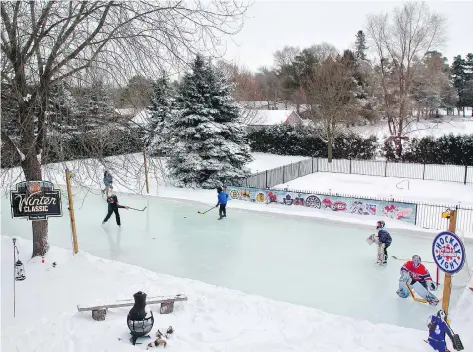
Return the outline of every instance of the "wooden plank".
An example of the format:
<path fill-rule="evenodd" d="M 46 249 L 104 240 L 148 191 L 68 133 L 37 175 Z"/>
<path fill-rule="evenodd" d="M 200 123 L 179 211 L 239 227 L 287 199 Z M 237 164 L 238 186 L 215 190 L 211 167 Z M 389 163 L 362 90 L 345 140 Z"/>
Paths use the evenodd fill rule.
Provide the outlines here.
<path fill-rule="evenodd" d="M 99 310 L 101 309 L 112 308 L 129 307 L 134 305 L 134 299 L 128 300 L 121 300 L 110 303 L 94 306 L 82 306 L 78 305 L 77 308 L 79 312 L 86 311 Z M 163 296 L 147 297 L 146 302 L 147 305 L 151 305 L 155 304 L 166 303 L 174 301 L 187 301 L 188 297 L 183 294 L 172 296 Z"/>

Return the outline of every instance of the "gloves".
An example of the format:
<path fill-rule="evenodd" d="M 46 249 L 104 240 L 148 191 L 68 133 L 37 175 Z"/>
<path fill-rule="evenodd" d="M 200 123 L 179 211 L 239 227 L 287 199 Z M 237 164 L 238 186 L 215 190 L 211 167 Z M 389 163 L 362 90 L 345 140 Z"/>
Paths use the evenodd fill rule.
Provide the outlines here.
<path fill-rule="evenodd" d="M 429 287 L 431 291 L 435 291 L 437 290 L 437 286 L 435 282 L 431 281 L 429 283 Z"/>
<path fill-rule="evenodd" d="M 129 206 L 125 206 L 125 209 L 128 210 L 129 208 Z"/>
<path fill-rule="evenodd" d="M 214 207 L 218 207 L 219 204 L 218 204 Z"/>
<path fill-rule="evenodd" d="M 409 285 L 411 279 L 409 273 L 405 271 L 402 271 L 401 274 L 401 278 L 400 276 L 399 282 L 401 282 L 408 283 Z"/>

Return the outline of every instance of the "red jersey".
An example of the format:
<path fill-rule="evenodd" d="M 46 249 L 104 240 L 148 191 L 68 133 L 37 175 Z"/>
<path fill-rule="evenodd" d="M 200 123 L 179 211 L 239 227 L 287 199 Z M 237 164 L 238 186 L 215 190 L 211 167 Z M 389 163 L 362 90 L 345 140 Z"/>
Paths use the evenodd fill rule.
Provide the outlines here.
<path fill-rule="evenodd" d="M 432 281 L 430 274 L 426 268 L 423 264 L 419 264 L 418 268 L 414 266 L 414 262 L 412 260 L 407 262 L 406 262 L 401 269 L 401 273 L 404 271 L 409 273 L 411 278 L 414 280 L 421 282 L 426 281 Z"/>

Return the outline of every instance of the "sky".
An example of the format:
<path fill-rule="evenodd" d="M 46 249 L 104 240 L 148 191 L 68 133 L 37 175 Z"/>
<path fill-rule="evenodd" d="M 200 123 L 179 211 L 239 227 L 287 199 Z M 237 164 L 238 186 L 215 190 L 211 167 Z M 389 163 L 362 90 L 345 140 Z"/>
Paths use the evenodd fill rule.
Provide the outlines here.
<path fill-rule="evenodd" d="M 228 40 L 225 59 L 233 61 L 254 71 L 263 66 L 270 67 L 273 63 L 273 53 L 286 45 L 304 47 L 323 42 L 333 43 L 340 51 L 353 47 L 357 30 L 364 29 L 367 15 L 371 13 L 390 12 L 398 5 L 402 5 L 402 1 L 393 2 L 389 1 L 269 1 L 255 0 L 253 4 L 248 10 L 243 29 L 237 34 Z M 426 1 L 432 11 L 442 15 L 446 18 L 447 34 L 447 40 L 444 47 L 437 49 L 452 63 L 453 57 L 459 54 L 464 56 L 469 52 L 473 52 L 473 0 L 468 1 Z"/>

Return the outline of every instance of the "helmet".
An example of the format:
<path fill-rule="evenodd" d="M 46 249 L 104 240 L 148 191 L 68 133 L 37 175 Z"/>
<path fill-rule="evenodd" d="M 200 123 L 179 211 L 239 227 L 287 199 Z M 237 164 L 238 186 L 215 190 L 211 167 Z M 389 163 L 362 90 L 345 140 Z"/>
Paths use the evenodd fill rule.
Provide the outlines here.
<path fill-rule="evenodd" d="M 413 263 L 414 261 L 414 267 L 418 267 L 421 263 L 421 257 L 419 255 L 414 255 L 412 258 Z"/>
<path fill-rule="evenodd" d="M 385 222 L 382 220 L 378 221 L 377 220 L 377 224 L 376 229 L 384 228 L 385 226 Z"/>
<path fill-rule="evenodd" d="M 446 319 L 446 314 L 444 310 L 442 309 L 440 309 L 437 313 L 437 317 L 439 318 L 443 321 L 447 320 Z"/>

